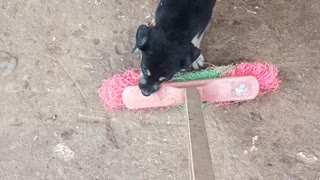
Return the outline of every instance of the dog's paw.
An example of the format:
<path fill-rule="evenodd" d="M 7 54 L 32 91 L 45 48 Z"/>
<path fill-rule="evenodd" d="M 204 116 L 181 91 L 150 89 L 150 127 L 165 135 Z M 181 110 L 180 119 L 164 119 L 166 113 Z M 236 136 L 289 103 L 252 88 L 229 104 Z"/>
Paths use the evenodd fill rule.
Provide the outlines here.
<path fill-rule="evenodd" d="M 205 60 L 202 54 L 200 54 L 200 55 L 192 64 L 192 68 L 195 70 L 197 70 L 203 67 L 204 67 Z"/>

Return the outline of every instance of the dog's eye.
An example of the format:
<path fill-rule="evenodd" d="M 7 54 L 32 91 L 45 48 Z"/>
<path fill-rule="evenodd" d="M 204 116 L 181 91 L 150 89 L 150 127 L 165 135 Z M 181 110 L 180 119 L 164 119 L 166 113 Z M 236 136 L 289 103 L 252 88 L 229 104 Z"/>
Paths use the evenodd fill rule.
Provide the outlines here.
<path fill-rule="evenodd" d="M 150 76 L 151 76 L 151 73 L 147 68 L 146 72 L 147 70 L 147 75 Z"/>
<path fill-rule="evenodd" d="M 165 77 L 160 77 L 159 80 L 161 82 L 166 81 L 168 79 Z"/>
<path fill-rule="evenodd" d="M 147 69 L 148 68 L 142 67 L 142 72 L 144 75 L 151 76 L 151 72 Z"/>

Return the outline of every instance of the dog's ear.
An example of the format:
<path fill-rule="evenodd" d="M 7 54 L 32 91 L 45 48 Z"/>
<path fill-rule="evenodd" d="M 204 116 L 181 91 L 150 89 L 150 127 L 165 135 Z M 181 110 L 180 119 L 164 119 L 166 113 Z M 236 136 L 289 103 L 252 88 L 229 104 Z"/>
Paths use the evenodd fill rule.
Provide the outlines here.
<path fill-rule="evenodd" d="M 143 50 L 144 50 L 146 46 L 148 41 L 149 31 L 149 27 L 145 25 L 140 25 L 138 29 L 136 35 L 136 44 L 132 51 L 133 53 L 137 51 L 138 49 Z"/>
<path fill-rule="evenodd" d="M 183 61 L 181 65 L 183 69 L 187 69 L 190 68 L 190 67 L 195 60 L 199 57 L 201 53 L 200 49 L 199 49 L 193 45 L 192 44 L 191 49 L 184 62 Z"/>

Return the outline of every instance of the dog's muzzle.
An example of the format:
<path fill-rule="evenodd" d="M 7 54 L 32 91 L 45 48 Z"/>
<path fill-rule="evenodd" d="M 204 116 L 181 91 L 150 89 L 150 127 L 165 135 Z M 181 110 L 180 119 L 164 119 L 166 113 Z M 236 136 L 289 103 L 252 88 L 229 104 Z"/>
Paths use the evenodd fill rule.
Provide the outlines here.
<path fill-rule="evenodd" d="M 151 82 L 149 81 L 143 77 L 141 79 L 140 78 L 139 87 L 141 91 L 144 96 L 149 96 L 154 93 L 158 91 L 159 91 L 160 87 L 160 82 Z"/>

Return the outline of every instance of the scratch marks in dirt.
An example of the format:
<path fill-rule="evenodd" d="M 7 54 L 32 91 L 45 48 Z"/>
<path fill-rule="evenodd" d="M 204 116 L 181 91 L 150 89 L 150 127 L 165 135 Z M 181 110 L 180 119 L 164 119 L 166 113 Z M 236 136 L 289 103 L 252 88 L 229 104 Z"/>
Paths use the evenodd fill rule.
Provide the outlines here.
<path fill-rule="evenodd" d="M 131 145 L 134 140 L 133 136 L 134 136 L 136 130 L 140 128 L 140 124 L 131 119 L 125 119 L 127 118 L 120 119 L 116 118 L 112 118 L 110 121 L 109 125 L 107 125 L 106 130 L 107 135 L 108 139 L 114 143 L 116 148 L 118 149 L 122 149 L 123 148 Z"/>
<path fill-rule="evenodd" d="M 89 106 L 88 105 L 87 101 L 81 88 L 79 85 L 70 75 L 64 68 L 60 63 L 58 60 L 55 60 L 57 64 L 58 64 L 60 68 L 67 77 L 67 78 L 73 82 L 74 86 L 77 90 L 79 93 L 85 107 Z"/>

